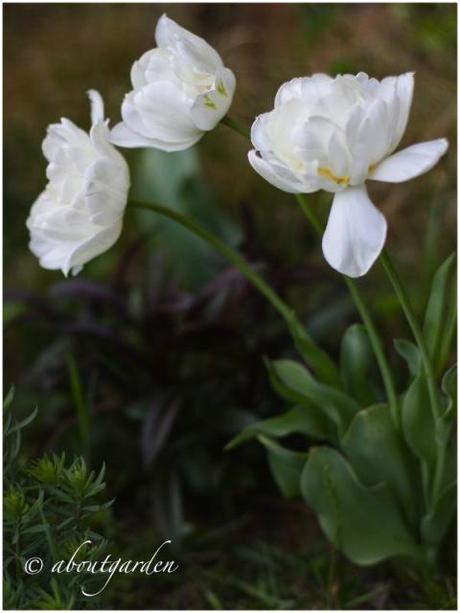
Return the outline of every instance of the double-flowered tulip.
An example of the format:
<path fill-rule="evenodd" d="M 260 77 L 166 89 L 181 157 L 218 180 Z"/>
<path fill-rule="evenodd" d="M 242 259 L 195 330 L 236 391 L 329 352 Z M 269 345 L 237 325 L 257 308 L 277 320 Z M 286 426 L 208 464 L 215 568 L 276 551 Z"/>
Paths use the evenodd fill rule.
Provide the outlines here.
<path fill-rule="evenodd" d="M 387 228 L 386 220 L 369 198 L 365 182 L 371 180 L 398 183 L 411 179 L 431 169 L 449 147 L 446 139 L 442 138 L 413 145 L 394 153 L 405 131 L 412 101 L 414 78 L 412 72 L 379 81 L 360 72 L 358 75 L 340 75 L 335 78 L 322 74 L 293 79 L 281 86 L 276 95 L 273 110 L 257 117 L 252 127 L 251 138 L 254 148 L 249 154 L 249 160 L 254 169 L 265 179 L 282 190 L 293 193 L 311 193 L 321 189 L 334 193 L 333 201 L 322 243 L 324 256 L 333 268 L 351 277 L 360 277 L 369 270 L 384 246 Z"/>
<path fill-rule="evenodd" d="M 123 121 L 112 129 L 112 143 L 122 147 L 152 147 L 167 151 L 183 150 L 195 144 L 206 131 L 212 130 L 227 112 L 231 104 L 235 88 L 235 77 L 232 71 L 225 67 L 219 55 L 205 40 L 186 30 L 165 15 L 158 20 L 155 35 L 157 47 L 148 51 L 132 65 L 131 78 L 133 90 L 126 95 L 121 108 Z"/>
<path fill-rule="evenodd" d="M 41 147 L 48 162 L 47 171 L 48 184 L 31 208 L 27 223 L 31 238 L 29 248 L 38 257 L 42 267 L 53 270 L 61 269 L 65 276 L 70 272 L 77 274 L 87 262 L 108 249 L 115 243 L 121 233 L 123 214 L 126 206 L 129 186 L 129 169 L 123 157 L 109 141 L 108 120 L 104 120 L 104 111 L 102 97 L 93 89 L 89 93 L 92 107 L 92 126 L 89 134 L 79 128 L 70 120 L 63 118 L 60 123 L 51 125 Z"/>

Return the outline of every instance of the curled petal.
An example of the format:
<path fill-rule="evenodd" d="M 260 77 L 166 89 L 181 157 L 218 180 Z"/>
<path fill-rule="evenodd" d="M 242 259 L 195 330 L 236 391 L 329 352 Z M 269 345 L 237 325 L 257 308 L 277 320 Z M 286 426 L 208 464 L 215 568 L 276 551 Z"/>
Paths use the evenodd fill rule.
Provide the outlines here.
<path fill-rule="evenodd" d="M 204 71 L 212 71 L 222 67 L 223 63 L 218 53 L 205 40 L 180 26 L 174 21 L 163 14 L 156 26 L 155 37 L 158 47 L 166 49 L 176 54 L 191 65 L 196 67 Z"/>
<path fill-rule="evenodd" d="M 365 274 L 373 264 L 380 253 L 385 243 L 387 227 L 386 220 L 369 199 L 366 187 L 362 185 L 355 187 L 350 187 L 335 195 L 322 241 L 323 253 L 328 263 L 336 270 L 350 277 L 359 277 Z"/>
<path fill-rule="evenodd" d="M 104 103 L 101 94 L 97 91 L 93 89 L 89 89 L 87 93 L 91 103 L 91 120 L 93 125 L 104 121 Z"/>
<path fill-rule="evenodd" d="M 119 219 L 111 225 L 107 227 L 102 227 L 98 232 L 87 238 L 79 244 L 75 246 L 74 250 L 70 253 L 63 268 L 63 272 L 66 276 L 70 270 L 75 275 L 81 270 L 84 264 L 110 248 L 118 239 L 122 230 L 122 220 Z"/>
<path fill-rule="evenodd" d="M 127 126 L 123 121 L 114 126 L 110 133 L 110 142 L 115 145 L 121 147 L 127 148 L 150 147 L 156 147 L 156 142 L 135 132 Z"/>
<path fill-rule="evenodd" d="M 381 162 L 369 176 L 369 179 L 393 183 L 397 183 L 406 181 L 416 177 L 430 170 L 446 152 L 448 148 L 448 141 L 444 138 L 434 140 L 425 142 L 410 146 L 390 156 Z"/>
<path fill-rule="evenodd" d="M 409 72 L 395 77 L 389 77 L 381 82 L 384 87 L 387 81 L 394 80 L 394 94 L 392 98 L 393 105 L 390 98 L 390 105 L 394 110 L 394 114 L 392 118 L 393 130 L 393 135 L 390 147 L 390 152 L 394 150 L 398 145 L 406 129 L 407 124 L 412 103 L 414 86 L 414 72 Z"/>
<path fill-rule="evenodd" d="M 248 160 L 255 171 L 266 180 L 277 188 L 289 193 L 305 193 L 306 189 L 302 184 L 289 169 L 278 164 L 269 163 L 259 156 L 255 150 L 251 150 L 248 154 Z"/>

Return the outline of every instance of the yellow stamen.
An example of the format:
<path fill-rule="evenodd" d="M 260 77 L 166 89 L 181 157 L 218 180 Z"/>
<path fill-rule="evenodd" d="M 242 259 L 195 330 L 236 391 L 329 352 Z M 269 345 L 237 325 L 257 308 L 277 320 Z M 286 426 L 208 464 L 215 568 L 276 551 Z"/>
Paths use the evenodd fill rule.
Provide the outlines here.
<path fill-rule="evenodd" d="M 338 177 L 328 168 L 319 167 L 318 170 L 318 174 L 335 182 L 340 185 L 349 185 L 350 180 L 350 176 L 342 176 Z"/>

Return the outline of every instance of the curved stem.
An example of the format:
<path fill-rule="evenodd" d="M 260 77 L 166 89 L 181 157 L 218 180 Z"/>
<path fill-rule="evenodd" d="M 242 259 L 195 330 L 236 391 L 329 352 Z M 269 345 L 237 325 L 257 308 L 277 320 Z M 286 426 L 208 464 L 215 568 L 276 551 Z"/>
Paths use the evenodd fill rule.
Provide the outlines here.
<path fill-rule="evenodd" d="M 368 309 L 363 300 L 360 292 L 355 282 L 351 279 L 344 276 L 345 282 L 355 303 L 357 309 L 366 328 L 381 374 L 387 395 L 393 421 L 397 429 L 400 430 L 400 419 L 399 402 L 391 371 L 385 355 L 381 341 Z M 303 212 L 316 231 L 320 236 L 323 232 L 323 228 L 321 223 L 309 205 L 303 194 L 296 194 L 295 196 Z M 250 138 L 248 132 L 232 119 L 225 116 L 221 123 L 234 130 L 246 138 Z"/>
<path fill-rule="evenodd" d="M 264 280 L 246 261 L 240 254 L 217 237 L 193 220 L 185 215 L 171 209 L 155 203 L 150 203 L 130 201 L 128 206 L 132 208 L 143 209 L 148 210 L 169 218 L 184 226 L 207 242 L 233 264 L 265 297 L 285 320 L 289 322 L 292 317 L 292 311 L 289 306 L 285 303 Z"/>

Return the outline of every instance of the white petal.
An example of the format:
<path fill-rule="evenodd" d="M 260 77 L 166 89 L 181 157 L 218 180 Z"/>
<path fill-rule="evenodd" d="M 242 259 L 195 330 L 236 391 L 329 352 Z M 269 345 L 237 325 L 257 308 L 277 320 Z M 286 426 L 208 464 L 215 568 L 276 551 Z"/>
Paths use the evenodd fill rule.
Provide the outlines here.
<path fill-rule="evenodd" d="M 105 122 L 93 125 L 90 131 L 90 139 L 96 153 L 100 156 L 110 158 L 117 165 L 127 167 L 126 162 L 122 155 L 118 152 L 110 141 L 110 130 Z M 86 160 L 86 167 L 90 161 Z"/>
<path fill-rule="evenodd" d="M 272 113 L 268 112 L 259 115 L 256 117 L 251 127 L 250 134 L 250 138 L 253 145 L 256 150 L 261 151 L 265 151 L 270 149 L 270 145 L 267 139 L 266 130 L 267 124 L 270 120 Z"/>
<path fill-rule="evenodd" d="M 271 184 L 280 189 L 289 193 L 304 193 L 307 191 L 302 184 L 287 167 L 282 166 L 279 164 L 270 164 L 257 154 L 255 150 L 251 150 L 248 154 L 248 160 L 255 171 Z"/>
<path fill-rule="evenodd" d="M 150 84 L 141 90 L 129 93 L 122 104 L 122 116 L 125 123 L 135 132 L 157 142 L 157 147 L 168 151 L 178 150 L 190 147 L 201 137 L 202 133 L 194 123 L 190 115 L 191 102 L 174 83 L 166 82 L 158 82 Z"/>
<path fill-rule="evenodd" d="M 376 100 L 366 111 L 366 115 L 360 127 L 357 137 L 358 143 L 363 143 L 365 147 L 366 162 L 369 166 L 379 161 L 390 152 L 391 142 L 391 125 L 387 105 L 383 100 Z"/>
<path fill-rule="evenodd" d="M 104 104 L 103 99 L 101 95 L 97 90 L 92 89 L 87 91 L 88 97 L 90 98 L 91 106 L 91 120 L 93 125 L 104 121 Z"/>
<path fill-rule="evenodd" d="M 129 93 L 123 102 L 122 109 L 123 122 L 114 127 L 111 134 L 111 142 L 122 147 L 152 147 L 167 151 L 177 151 L 186 149 L 194 145 L 201 137 L 203 132 L 196 127 L 188 113 L 182 94 L 172 83 L 159 82 L 151 84 L 139 91 Z"/>
<path fill-rule="evenodd" d="M 369 199 L 365 185 L 350 187 L 335 195 L 332 205 L 326 229 L 322 241 L 323 253 L 328 263 L 336 270 L 350 277 L 358 277 L 364 275 L 370 268 L 380 253 L 385 242 L 387 226 L 384 216 L 380 213 Z"/>
<path fill-rule="evenodd" d="M 132 85 L 134 89 L 139 89 L 145 86 L 148 82 L 145 74 L 148 69 L 151 60 L 153 56 L 157 50 L 148 50 L 137 60 L 133 63 L 130 74 L 131 80 Z"/>
<path fill-rule="evenodd" d="M 274 107 L 276 108 L 293 99 L 305 99 L 318 97 L 323 95 L 333 80 L 330 76 L 322 73 L 317 73 L 309 77 L 301 77 L 295 78 L 281 85 L 275 97 Z"/>
<path fill-rule="evenodd" d="M 328 146 L 328 151 L 327 155 L 328 159 L 328 164 L 334 175 L 338 177 L 350 175 L 350 154 L 344 142 L 343 136 L 339 131 L 335 131 L 331 135 Z"/>
<path fill-rule="evenodd" d="M 409 180 L 418 176 L 430 170 L 439 160 L 444 155 L 448 148 L 448 141 L 444 138 L 434 140 L 413 145 L 394 154 L 382 161 L 369 176 L 369 179 L 393 183 L 397 183 Z"/>
<path fill-rule="evenodd" d="M 63 272 L 66 276 L 71 269 L 74 275 L 78 273 L 84 265 L 95 257 L 107 251 L 118 239 L 122 230 L 122 220 L 120 219 L 110 226 L 103 228 L 98 232 L 75 246 L 66 259 L 62 267 Z"/>
<path fill-rule="evenodd" d="M 412 103 L 414 84 L 414 72 L 409 72 L 397 77 L 395 87 L 398 100 L 398 115 L 395 123 L 393 141 L 391 147 L 392 152 L 398 145 L 405 131 L 407 124 Z"/>
<path fill-rule="evenodd" d="M 220 71 L 216 79 L 216 88 L 197 97 L 191 109 L 191 117 L 196 126 L 201 130 L 212 130 L 227 112 L 231 104 L 235 87 L 236 81 L 234 74 L 230 69 L 226 68 Z"/>
<path fill-rule="evenodd" d="M 121 217 L 125 208 L 127 201 L 127 196 L 129 185 L 129 173 L 128 168 L 114 163 L 108 159 L 99 159 L 87 169 L 84 179 L 84 197 L 87 208 L 90 215 L 89 218 L 92 224 L 108 226 L 112 224 Z"/>
<path fill-rule="evenodd" d="M 184 60 L 200 70 L 212 72 L 217 69 L 222 67 L 223 63 L 218 53 L 203 39 L 183 28 L 165 14 L 163 14 L 156 26 L 155 37 L 158 47 L 167 49 L 176 54 Z"/>
<path fill-rule="evenodd" d="M 129 128 L 124 122 L 120 122 L 111 130 L 110 137 L 110 142 L 117 146 L 128 148 L 151 147 L 155 146 L 154 142 L 150 139 L 138 134 Z"/>

